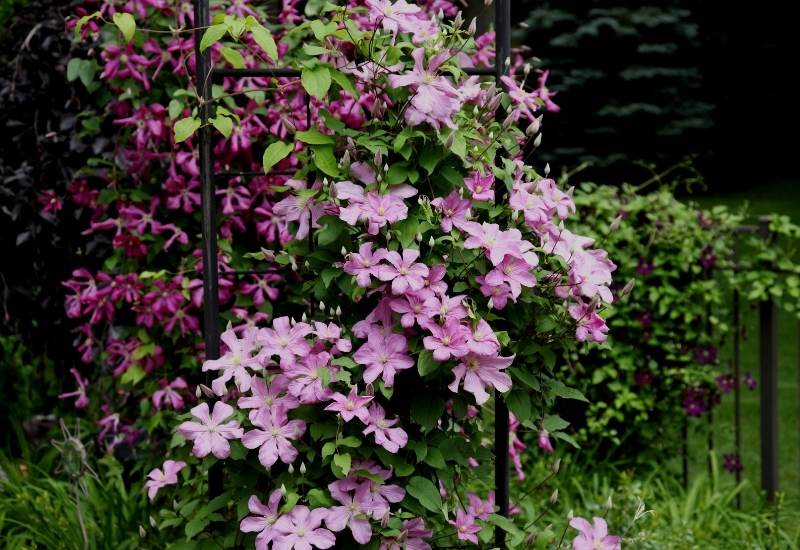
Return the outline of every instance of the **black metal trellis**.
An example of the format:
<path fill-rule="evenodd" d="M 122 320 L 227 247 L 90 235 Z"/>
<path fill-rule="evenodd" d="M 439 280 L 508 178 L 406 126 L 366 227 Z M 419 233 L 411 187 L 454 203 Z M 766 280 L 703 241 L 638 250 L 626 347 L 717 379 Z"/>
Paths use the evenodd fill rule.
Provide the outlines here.
<path fill-rule="evenodd" d="M 217 178 L 264 175 L 259 172 L 233 171 L 214 173 L 209 122 L 212 82 L 225 77 L 241 78 L 254 77 L 300 77 L 302 72 L 293 68 L 271 67 L 247 69 L 217 69 L 211 66 L 210 50 L 201 53 L 199 46 L 204 31 L 211 23 L 209 0 L 194 0 L 195 27 L 195 48 L 197 76 L 197 92 L 200 100 L 199 115 L 201 126 L 198 131 L 199 162 L 201 186 L 203 284 L 204 336 L 206 359 L 219 359 L 220 321 L 218 295 L 220 273 L 217 266 L 216 183 Z M 498 513 L 503 516 L 509 516 L 509 413 L 506 405 L 496 391 L 495 426 L 495 485 Z M 495 67 L 465 69 L 468 75 L 494 76 L 499 87 L 504 87 L 500 79 L 509 70 L 511 49 L 511 0 L 494 0 L 496 45 Z M 217 467 L 209 471 L 209 492 L 213 497 L 223 492 L 222 470 Z M 498 527 L 495 532 L 496 546 L 505 547 L 505 531 Z M 225 272 L 224 276 L 236 276 L 255 273 L 251 271 L 240 272 Z M 504 190 L 497 186 L 498 199 L 503 198 Z"/>

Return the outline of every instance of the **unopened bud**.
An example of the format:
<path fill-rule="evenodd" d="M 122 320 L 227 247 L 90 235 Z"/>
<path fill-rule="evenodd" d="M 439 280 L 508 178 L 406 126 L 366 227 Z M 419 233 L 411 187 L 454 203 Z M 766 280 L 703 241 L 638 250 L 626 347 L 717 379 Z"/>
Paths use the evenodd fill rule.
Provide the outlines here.
<path fill-rule="evenodd" d="M 286 487 L 285 484 L 281 484 L 281 485 L 279 488 L 279 489 L 283 495 L 285 495 L 289 492 L 288 491 Z"/>
<path fill-rule="evenodd" d="M 295 469 L 293 465 L 294 464 L 290 464 L 287 469 L 290 474 L 293 474 L 295 470 Z"/>
<path fill-rule="evenodd" d="M 518 220 L 519 216 L 519 210 L 513 210 L 511 216 L 512 221 L 516 222 Z"/>
<path fill-rule="evenodd" d="M 329 181 L 327 177 L 324 177 L 323 180 L 323 185 L 324 187 L 328 187 L 329 185 Z"/>
<path fill-rule="evenodd" d="M 610 494 L 605 504 L 605 508 L 610 511 L 613 507 L 613 502 L 612 497 Z"/>
<path fill-rule="evenodd" d="M 468 27 L 467 31 L 468 35 L 472 36 L 476 33 L 477 29 L 477 21 L 476 17 L 473 17 Z"/>
<path fill-rule="evenodd" d="M 202 395 L 200 387 L 199 388 L 199 384 L 196 388 L 195 393 L 196 398 L 199 399 L 200 399 L 201 395 Z"/>
<path fill-rule="evenodd" d="M 529 63 L 525 63 L 523 67 L 523 71 L 525 76 L 526 76 L 531 72 L 532 68 L 531 64 Z"/>
<path fill-rule="evenodd" d="M 551 170 L 550 167 L 549 163 L 546 163 L 544 170 L 544 173 L 546 177 L 549 176 Z"/>
<path fill-rule="evenodd" d="M 551 495 L 549 499 L 550 503 L 554 504 L 557 503 L 559 494 L 558 491 L 558 489 L 555 489 Z"/>
<path fill-rule="evenodd" d="M 422 241 L 423 237 L 424 236 L 420 233 L 422 232 L 417 232 L 415 236 L 415 238 L 416 242 L 420 243 Z"/>
<path fill-rule="evenodd" d="M 381 174 L 380 173 L 376 175 L 376 181 L 379 182 L 383 181 L 383 178 Z"/>
<path fill-rule="evenodd" d="M 157 523 L 155 519 L 151 514 L 149 517 L 149 522 L 151 526 L 151 527 L 155 528 L 157 527 Z"/>
<path fill-rule="evenodd" d="M 488 139 L 491 141 L 495 140 L 494 139 L 494 132 L 492 131 L 490 131 L 488 135 Z"/>
<path fill-rule="evenodd" d="M 540 128 L 540 123 L 538 118 L 537 118 L 526 128 L 525 132 L 528 137 L 532 136 L 538 133 Z"/>
<path fill-rule="evenodd" d="M 349 150 L 345 150 L 345 151 L 342 157 L 341 162 L 342 167 L 346 169 L 349 168 L 351 162 Z"/>
<path fill-rule="evenodd" d="M 635 285 L 635 279 L 630 279 L 623 288 L 621 292 L 622 295 L 625 296 L 629 294 L 633 289 Z"/>
<path fill-rule="evenodd" d="M 331 306 L 329 309 L 329 315 L 333 316 L 335 312 L 335 309 Z"/>
<path fill-rule="evenodd" d="M 342 311 L 340 306 L 337 306 L 335 310 L 335 314 L 338 318 L 339 317 L 342 315 Z"/>
<path fill-rule="evenodd" d="M 571 508 L 568 512 L 567 517 L 568 520 L 570 520 L 574 518 L 574 512 Z"/>
<path fill-rule="evenodd" d="M 433 236 L 432 236 L 429 238 L 428 245 L 431 249 L 432 248 L 435 246 L 435 240 Z"/>
<path fill-rule="evenodd" d="M 308 319 L 306 314 L 304 311 L 303 314 L 301 316 L 301 321 L 305 323 L 306 323 Z"/>
<path fill-rule="evenodd" d="M 463 19 L 462 12 L 459 10 L 453 20 L 453 25 L 454 29 L 458 29 L 462 26 L 464 21 Z M 440 10 L 440 14 L 441 12 L 443 18 L 444 13 Z"/>
<path fill-rule="evenodd" d="M 542 140 L 542 133 L 538 134 L 533 143 L 534 147 L 538 148 L 541 144 Z"/>
<path fill-rule="evenodd" d="M 553 463 L 552 468 L 553 473 L 556 474 L 559 472 L 561 462 L 561 458 L 557 458 L 555 462 Z"/>
<path fill-rule="evenodd" d="M 473 113 L 476 117 L 479 113 L 479 109 L 477 105 L 475 105 L 473 109 Z"/>
<path fill-rule="evenodd" d="M 200 384 L 199 387 L 204 395 L 208 398 L 212 398 L 216 397 L 216 395 L 212 389 L 203 384 Z"/>
<path fill-rule="evenodd" d="M 290 266 L 293 272 L 298 270 L 298 267 L 295 258 L 291 257 L 293 258 L 290 258 Z"/>
<path fill-rule="evenodd" d="M 310 263 L 307 259 L 303 264 L 306 269 L 309 269 L 310 267 Z"/>
<path fill-rule="evenodd" d="M 511 65 L 511 60 L 510 56 L 506 58 L 504 64 L 507 68 L 508 67 Z"/>
<path fill-rule="evenodd" d="M 143 526 L 140 525 L 138 530 L 140 538 L 145 538 L 146 536 L 146 532 Z"/>
<path fill-rule="evenodd" d="M 506 130 L 511 127 L 514 123 L 514 116 L 509 114 L 503 122 L 502 126 L 504 130 Z"/>
<path fill-rule="evenodd" d="M 342 255 L 343 256 L 347 256 L 348 252 L 346 248 L 343 245 L 340 251 Z"/>
<path fill-rule="evenodd" d="M 301 462 L 301 464 L 299 470 L 302 475 L 305 475 L 307 471 L 307 469 L 305 463 L 306 462 Z"/>
<path fill-rule="evenodd" d="M 374 165 L 377 167 L 382 165 L 383 161 L 382 154 L 380 150 L 379 150 L 375 152 L 374 157 Z"/>
<path fill-rule="evenodd" d="M 324 311 L 325 309 L 325 305 L 324 301 L 320 301 L 319 306 L 320 311 Z"/>

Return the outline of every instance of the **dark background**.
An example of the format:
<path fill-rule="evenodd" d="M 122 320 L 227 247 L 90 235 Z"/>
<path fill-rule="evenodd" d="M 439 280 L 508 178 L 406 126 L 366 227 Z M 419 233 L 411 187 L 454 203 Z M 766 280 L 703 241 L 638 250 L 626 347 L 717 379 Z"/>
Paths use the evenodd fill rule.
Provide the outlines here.
<path fill-rule="evenodd" d="M 512 2 L 512 21 L 524 21 L 528 27 L 515 30 L 514 41 L 531 47 L 529 54 L 541 58 L 543 67 L 551 68 L 550 88 L 560 91 L 555 101 L 563 107 L 559 114 L 547 115 L 541 157 L 557 166 L 570 166 L 586 160 L 593 163 L 587 174 L 607 182 L 646 180 L 647 172 L 634 166 L 631 161 L 644 161 L 662 170 L 690 156 L 714 193 L 754 187 L 777 180 L 800 180 L 797 164 L 797 129 L 800 122 L 800 102 L 797 97 L 798 11 L 796 2 L 738 3 L 684 0 L 647 3 L 615 1 L 544 1 L 525 0 Z"/>

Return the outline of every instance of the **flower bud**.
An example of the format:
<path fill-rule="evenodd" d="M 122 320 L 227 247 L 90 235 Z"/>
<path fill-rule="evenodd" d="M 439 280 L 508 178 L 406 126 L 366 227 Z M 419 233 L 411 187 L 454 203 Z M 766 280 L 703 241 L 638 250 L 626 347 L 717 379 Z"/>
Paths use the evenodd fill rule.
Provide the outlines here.
<path fill-rule="evenodd" d="M 325 309 L 325 305 L 324 301 L 320 301 L 319 303 L 319 307 L 320 311 L 324 311 Z"/>
<path fill-rule="evenodd" d="M 459 10 L 453 20 L 453 25 L 454 29 L 458 29 L 463 25 L 464 19 L 463 21 L 463 16 L 461 10 Z M 440 12 L 442 15 L 442 20 L 444 15 L 444 14 L 441 9 Z"/>
<path fill-rule="evenodd" d="M 525 63 L 523 67 L 523 71 L 525 76 L 529 75 L 532 69 L 532 65 L 529 63 Z"/>
<path fill-rule="evenodd" d="M 430 248 L 434 248 L 435 244 L 435 240 L 433 236 L 432 235 L 429 239 L 428 244 Z"/>
<path fill-rule="evenodd" d="M 519 216 L 519 210 L 513 210 L 511 216 L 512 221 L 516 222 L 518 220 Z"/>
<path fill-rule="evenodd" d="M 281 485 L 279 488 L 279 489 L 283 495 L 285 495 L 289 492 L 288 491 L 286 487 L 285 484 L 281 484 Z"/>
<path fill-rule="evenodd" d="M 138 530 L 140 538 L 145 538 L 146 536 L 146 532 L 143 526 L 139 525 L 139 530 Z"/>
<path fill-rule="evenodd" d="M 304 323 L 306 323 L 308 319 L 306 314 L 304 311 L 303 314 L 301 316 L 301 321 Z"/>
<path fill-rule="evenodd" d="M 301 474 L 301 475 L 305 475 L 307 471 L 307 469 L 304 461 L 302 461 L 299 470 Z"/>
<path fill-rule="evenodd" d="M 609 232 L 615 232 L 620 226 L 622 219 L 623 219 L 621 215 L 617 215 L 612 221 L 609 227 Z"/>
<path fill-rule="evenodd" d="M 307 259 L 303 264 L 306 269 L 309 269 L 310 267 L 310 263 Z"/>
<path fill-rule="evenodd" d="M 494 139 L 494 132 L 492 131 L 490 131 L 488 135 L 488 139 L 491 141 L 495 140 Z"/>
<path fill-rule="evenodd" d="M 609 496 L 605 504 L 605 508 L 610 511 L 613 507 L 612 495 L 609 495 Z"/>
<path fill-rule="evenodd" d="M 199 385 L 196 387 L 195 394 L 196 398 L 199 399 L 200 399 L 202 394 Z"/>
<path fill-rule="evenodd" d="M 349 150 L 345 150 L 341 160 L 341 165 L 344 169 L 348 169 L 351 163 L 351 160 Z"/>
<path fill-rule="evenodd" d="M 332 316 L 335 314 L 335 309 L 331 306 L 329 309 L 329 315 Z"/>
<path fill-rule="evenodd" d="M 343 245 L 340 251 L 343 257 L 348 255 L 348 251 L 347 250 Z"/>
<path fill-rule="evenodd" d="M 568 520 L 570 520 L 574 518 L 574 512 L 571 508 L 568 512 L 567 517 Z"/>
<path fill-rule="evenodd" d="M 476 104 L 473 109 L 473 112 L 474 116 L 477 116 L 479 113 L 480 112 L 478 107 Z"/>
<path fill-rule="evenodd" d="M 549 499 L 550 503 L 554 504 L 557 503 L 559 494 L 558 489 L 556 488 L 551 495 Z"/>
<path fill-rule="evenodd" d="M 452 132 L 448 137 L 445 143 L 445 145 L 447 149 L 451 149 L 453 147 L 455 138 L 455 132 Z"/>
<path fill-rule="evenodd" d="M 541 144 L 542 140 L 542 133 L 538 134 L 533 143 L 534 147 L 538 148 Z"/>
<path fill-rule="evenodd" d="M 380 183 L 383 179 L 382 175 L 379 172 L 376 176 L 376 181 Z"/>
<path fill-rule="evenodd" d="M 155 528 L 157 527 L 157 523 L 155 519 L 151 514 L 149 517 L 149 522 L 151 526 L 151 527 Z"/>
<path fill-rule="evenodd" d="M 290 464 L 287 469 L 290 474 L 293 474 L 295 470 L 295 469 L 293 465 L 294 464 Z"/>
<path fill-rule="evenodd" d="M 211 399 L 216 397 L 216 395 L 212 389 L 203 384 L 200 384 L 199 387 L 202 392 L 207 398 Z"/>
<path fill-rule="evenodd" d="M 539 119 L 534 119 L 534 121 L 526 128 L 525 132 L 528 137 L 532 136 L 538 133 L 540 128 L 540 124 Z"/>
<path fill-rule="evenodd" d="M 633 289 L 635 285 L 635 279 L 630 279 L 623 288 L 621 292 L 622 296 L 625 296 L 629 294 Z"/>
<path fill-rule="evenodd" d="M 388 172 L 389 171 L 389 167 L 388 163 L 385 163 L 383 167 L 384 172 Z"/>
<path fill-rule="evenodd" d="M 339 317 L 342 315 L 342 311 L 340 306 L 337 306 L 335 312 L 336 316 Z"/>
<path fill-rule="evenodd" d="M 561 458 L 557 458 L 556 460 L 551 467 L 554 474 L 557 474 L 559 471 L 561 462 Z"/>
<path fill-rule="evenodd" d="M 290 134 L 291 133 L 295 133 L 297 130 L 295 124 L 291 122 L 288 118 L 284 118 L 283 121 L 284 125 Z"/>
<path fill-rule="evenodd" d="M 549 176 L 551 170 L 550 167 L 549 163 L 546 163 L 544 170 L 545 177 Z"/>
<path fill-rule="evenodd" d="M 379 150 L 375 152 L 374 157 L 374 165 L 377 167 L 382 165 L 383 163 L 383 159 L 382 154 L 380 150 Z"/>
<path fill-rule="evenodd" d="M 423 236 L 421 233 L 422 232 L 417 232 L 415 236 L 415 241 L 418 243 L 422 242 Z"/>
<path fill-rule="evenodd" d="M 476 17 L 473 17 L 468 27 L 467 31 L 468 35 L 472 36 L 476 33 L 477 29 L 477 21 Z"/>
<path fill-rule="evenodd" d="M 513 114 L 509 114 L 504 120 L 502 126 L 504 130 L 506 130 L 511 127 L 514 123 L 514 118 Z"/>

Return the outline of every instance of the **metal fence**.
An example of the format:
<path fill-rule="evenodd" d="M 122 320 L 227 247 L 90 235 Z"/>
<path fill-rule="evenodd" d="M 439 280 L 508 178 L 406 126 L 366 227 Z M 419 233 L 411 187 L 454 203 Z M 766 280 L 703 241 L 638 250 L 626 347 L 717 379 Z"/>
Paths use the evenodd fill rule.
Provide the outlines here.
<path fill-rule="evenodd" d="M 270 77 L 298 78 L 302 74 L 299 70 L 287 67 L 268 67 L 248 69 L 220 69 L 213 67 L 209 50 L 201 52 L 199 46 L 204 31 L 211 23 L 209 0 L 194 0 L 197 83 L 197 93 L 200 101 L 199 112 L 201 126 L 198 133 L 199 162 L 201 186 L 203 283 L 203 328 L 206 359 L 217 359 L 220 355 L 220 322 L 218 293 L 220 275 L 217 262 L 217 241 L 216 182 L 221 179 L 233 177 L 250 177 L 264 174 L 258 172 L 215 172 L 212 154 L 210 126 L 212 94 L 211 89 L 212 82 L 223 78 Z M 509 507 L 509 413 L 504 401 L 496 393 L 495 422 L 495 485 L 498 514 L 508 517 Z M 500 79 L 509 70 L 511 23 L 511 0 L 494 0 L 496 43 L 495 67 L 465 69 L 468 75 L 493 76 L 498 87 L 504 87 Z M 221 468 L 217 466 L 209 471 L 209 492 L 213 497 L 223 493 L 223 477 Z M 499 526 L 495 532 L 496 544 L 502 548 L 505 543 L 505 533 Z M 254 272 L 225 271 L 224 277 L 236 277 Z M 306 100 L 308 126 L 311 122 L 310 99 Z"/>

